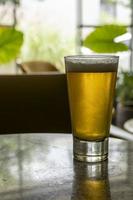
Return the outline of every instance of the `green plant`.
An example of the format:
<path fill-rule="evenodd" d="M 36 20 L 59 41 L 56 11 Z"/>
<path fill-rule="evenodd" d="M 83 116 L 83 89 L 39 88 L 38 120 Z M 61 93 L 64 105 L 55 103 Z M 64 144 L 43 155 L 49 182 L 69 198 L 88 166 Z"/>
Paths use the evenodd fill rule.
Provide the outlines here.
<path fill-rule="evenodd" d="M 86 37 L 83 42 L 83 46 L 89 48 L 95 52 L 100 53 L 114 53 L 122 51 L 126 51 L 128 50 L 128 46 L 121 42 L 116 42 L 115 39 L 117 37 L 126 33 L 127 33 L 127 30 L 125 26 L 111 24 L 109 25 L 104 25 L 100 27 L 97 28 Z"/>
<path fill-rule="evenodd" d="M 120 73 L 117 83 L 117 97 L 118 103 L 119 101 L 122 105 L 129 106 L 133 106 L 133 73 L 123 72 L 121 73 Z"/>
<path fill-rule="evenodd" d="M 7 27 L 0 27 L 0 64 L 6 63 L 14 59 L 15 59 L 19 52 L 23 42 L 23 33 L 13 28 Z"/>

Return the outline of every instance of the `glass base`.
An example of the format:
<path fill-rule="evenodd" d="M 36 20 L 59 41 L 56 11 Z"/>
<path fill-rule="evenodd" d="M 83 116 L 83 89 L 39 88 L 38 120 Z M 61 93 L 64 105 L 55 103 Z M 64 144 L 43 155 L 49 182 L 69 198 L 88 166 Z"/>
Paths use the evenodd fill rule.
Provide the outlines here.
<path fill-rule="evenodd" d="M 87 141 L 81 140 L 75 137 L 73 137 L 73 146 L 74 158 L 77 160 L 87 162 L 99 162 L 107 159 L 108 157 L 108 138 L 103 139 L 105 140 L 99 141 Z"/>

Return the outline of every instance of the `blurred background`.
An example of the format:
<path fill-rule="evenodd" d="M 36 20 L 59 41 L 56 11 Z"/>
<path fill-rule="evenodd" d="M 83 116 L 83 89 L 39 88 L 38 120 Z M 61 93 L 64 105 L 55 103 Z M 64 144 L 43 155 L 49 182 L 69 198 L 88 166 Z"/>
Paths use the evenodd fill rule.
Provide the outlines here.
<path fill-rule="evenodd" d="M 59 73 L 65 71 L 64 62 L 64 56 L 72 54 L 111 54 L 120 56 L 119 72 L 118 77 L 115 103 L 114 116 L 117 112 L 117 118 L 114 123 L 122 127 L 125 121 L 133 118 L 133 0 L 95 0 L 91 1 L 85 0 L 10 0 L 0 0 L 0 74 L 18 74 L 41 73 L 48 71 L 55 71 Z"/>
<path fill-rule="evenodd" d="M 0 25 L 13 26 L 18 30 L 22 31 L 23 35 L 23 42 L 20 53 L 17 55 L 17 59 L 21 59 L 22 62 L 27 61 L 35 61 L 39 60 L 49 62 L 56 66 L 60 71 L 64 70 L 64 63 L 63 57 L 68 54 L 72 54 L 75 53 L 75 49 L 76 21 L 76 1 L 66 0 L 22 0 L 0 0 Z M 0 68 L 0 73 L 16 73 L 16 70 L 12 64 L 12 67 L 10 62 L 8 67 L 2 66 Z"/>
<path fill-rule="evenodd" d="M 63 57 L 69 54 L 82 53 L 86 54 L 95 53 L 115 53 L 120 55 L 121 59 L 120 68 L 125 71 L 132 70 L 132 64 L 133 60 L 132 51 L 132 39 L 133 29 L 132 25 L 133 17 L 133 0 L 95 0 L 91 1 L 85 0 L 31 0 L 28 1 L 24 0 L 0 0 L 0 25 L 14 27 L 23 33 L 23 42 L 20 51 L 17 55 L 17 59 L 22 62 L 33 61 L 46 61 L 51 63 L 56 66 L 59 71 L 64 71 Z M 106 42 L 110 42 L 110 39 L 118 45 L 115 50 L 111 52 L 109 48 L 109 43 L 106 45 L 106 49 L 102 50 L 104 46 L 105 38 L 102 38 L 104 43 L 97 43 L 100 41 L 96 39 L 97 45 L 101 46 L 99 50 L 92 48 L 92 44 L 86 47 L 83 42 L 87 36 L 99 27 L 106 25 L 115 25 L 114 36 L 112 32 L 112 27 L 107 33 L 107 37 L 109 37 Z M 15 66 L 10 63 L 7 63 L 0 67 L 0 73 L 14 73 L 18 72 Z M 126 48 L 122 47 L 117 43 L 123 43 L 128 46 Z M 119 29 L 125 26 L 124 31 Z M 9 61 L 13 62 L 13 59 Z"/>

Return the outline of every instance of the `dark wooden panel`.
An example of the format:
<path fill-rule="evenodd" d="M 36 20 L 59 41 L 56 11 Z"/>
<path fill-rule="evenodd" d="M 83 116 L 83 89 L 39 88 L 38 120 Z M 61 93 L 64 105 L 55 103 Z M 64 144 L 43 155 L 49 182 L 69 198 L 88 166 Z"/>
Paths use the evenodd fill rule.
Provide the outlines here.
<path fill-rule="evenodd" d="M 67 89 L 66 78 L 65 74 L 53 73 L 54 74 L 31 75 L 1 75 L 0 78 L 0 133 L 15 133 L 20 132 L 18 133 L 29 132 L 48 132 L 46 133 L 54 132 L 58 133 L 59 132 L 71 132 L 70 115 L 69 111 Z"/>

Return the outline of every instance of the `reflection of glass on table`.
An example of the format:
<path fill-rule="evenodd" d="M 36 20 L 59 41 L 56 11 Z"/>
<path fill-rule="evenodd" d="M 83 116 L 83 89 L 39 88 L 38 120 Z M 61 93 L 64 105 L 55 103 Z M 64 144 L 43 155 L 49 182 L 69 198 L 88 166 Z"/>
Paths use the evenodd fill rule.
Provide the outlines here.
<path fill-rule="evenodd" d="M 74 170 L 75 176 L 73 183 L 73 190 L 71 200 L 109 200 L 111 199 L 110 194 L 109 184 L 108 175 L 108 169 L 107 167 L 108 165 L 107 161 L 106 161 L 99 163 L 91 164 L 87 164 L 79 163 L 75 161 L 74 164 Z"/>

